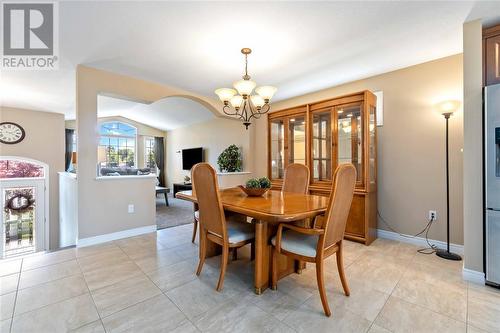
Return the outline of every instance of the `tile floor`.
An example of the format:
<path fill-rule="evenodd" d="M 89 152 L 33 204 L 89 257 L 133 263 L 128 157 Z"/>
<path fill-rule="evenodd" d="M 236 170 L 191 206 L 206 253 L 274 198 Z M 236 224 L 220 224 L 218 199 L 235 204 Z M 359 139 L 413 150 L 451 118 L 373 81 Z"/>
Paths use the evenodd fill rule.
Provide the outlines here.
<path fill-rule="evenodd" d="M 240 259 L 229 264 L 223 292 L 219 293 L 214 290 L 218 276 L 219 257 L 209 259 L 200 277 L 195 276 L 198 248 L 190 243 L 192 225 L 185 225 L 145 235 L 85 248 L 64 250 L 17 260 L 0 261 L 0 332 L 7 332 L 199 332 L 428 332 L 500 332 L 500 290 L 464 282 L 461 277 L 461 263 L 443 261 L 433 255 L 417 254 L 415 247 L 406 244 L 380 239 L 368 247 L 350 242 L 345 244 L 347 275 L 351 290 L 351 297 L 343 296 L 334 258 L 328 260 L 326 278 L 332 317 L 324 317 L 317 291 L 314 266 L 310 266 L 300 275 L 294 274 L 280 281 L 277 291 L 267 290 L 260 296 L 254 295 L 252 285 L 252 264 L 249 260 L 248 247 L 239 252 Z"/>

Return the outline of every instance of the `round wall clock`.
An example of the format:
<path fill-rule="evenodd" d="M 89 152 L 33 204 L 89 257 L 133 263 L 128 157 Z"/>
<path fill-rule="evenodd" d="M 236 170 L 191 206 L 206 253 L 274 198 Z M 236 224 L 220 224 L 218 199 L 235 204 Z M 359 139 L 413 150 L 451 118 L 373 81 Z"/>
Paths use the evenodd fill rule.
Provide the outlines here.
<path fill-rule="evenodd" d="M 11 122 L 1 122 L 0 125 L 0 142 L 6 144 L 15 144 L 20 142 L 24 139 L 25 135 L 25 132 L 23 128 L 19 125 L 15 123 Z"/>

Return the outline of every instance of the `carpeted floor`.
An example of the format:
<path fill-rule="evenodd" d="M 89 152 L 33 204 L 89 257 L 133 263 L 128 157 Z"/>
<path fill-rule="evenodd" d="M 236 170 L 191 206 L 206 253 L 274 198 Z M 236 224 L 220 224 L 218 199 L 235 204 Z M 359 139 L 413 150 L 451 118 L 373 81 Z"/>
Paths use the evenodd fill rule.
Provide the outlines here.
<path fill-rule="evenodd" d="M 183 200 L 175 199 L 170 194 L 168 198 L 169 202 L 168 208 L 165 204 L 165 200 L 163 195 L 158 195 L 156 199 L 156 223 L 159 229 L 167 228 L 176 226 L 181 225 L 193 223 L 193 204 L 189 202 Z"/>

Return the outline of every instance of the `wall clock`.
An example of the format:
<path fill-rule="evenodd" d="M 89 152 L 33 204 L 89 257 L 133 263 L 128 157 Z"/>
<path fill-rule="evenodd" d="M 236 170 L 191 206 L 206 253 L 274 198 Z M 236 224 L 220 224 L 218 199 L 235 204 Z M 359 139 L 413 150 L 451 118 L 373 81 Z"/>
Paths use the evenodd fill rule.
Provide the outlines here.
<path fill-rule="evenodd" d="M 0 125 L 0 142 L 6 144 L 15 144 L 20 142 L 24 139 L 25 135 L 25 132 L 23 128 L 19 125 L 15 123 L 11 122 L 1 122 Z"/>

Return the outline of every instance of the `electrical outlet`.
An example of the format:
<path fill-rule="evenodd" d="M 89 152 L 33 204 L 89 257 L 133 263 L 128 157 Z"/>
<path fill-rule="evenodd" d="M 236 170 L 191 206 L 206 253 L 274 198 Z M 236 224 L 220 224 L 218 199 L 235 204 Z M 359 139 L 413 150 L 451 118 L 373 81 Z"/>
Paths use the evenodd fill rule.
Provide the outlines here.
<path fill-rule="evenodd" d="M 133 204 L 129 204 L 128 207 L 128 213 L 134 213 L 135 209 L 134 205 Z"/>
<path fill-rule="evenodd" d="M 431 220 L 436 221 L 437 219 L 437 212 L 433 210 L 429 210 L 428 214 L 428 218 L 429 222 Z"/>

